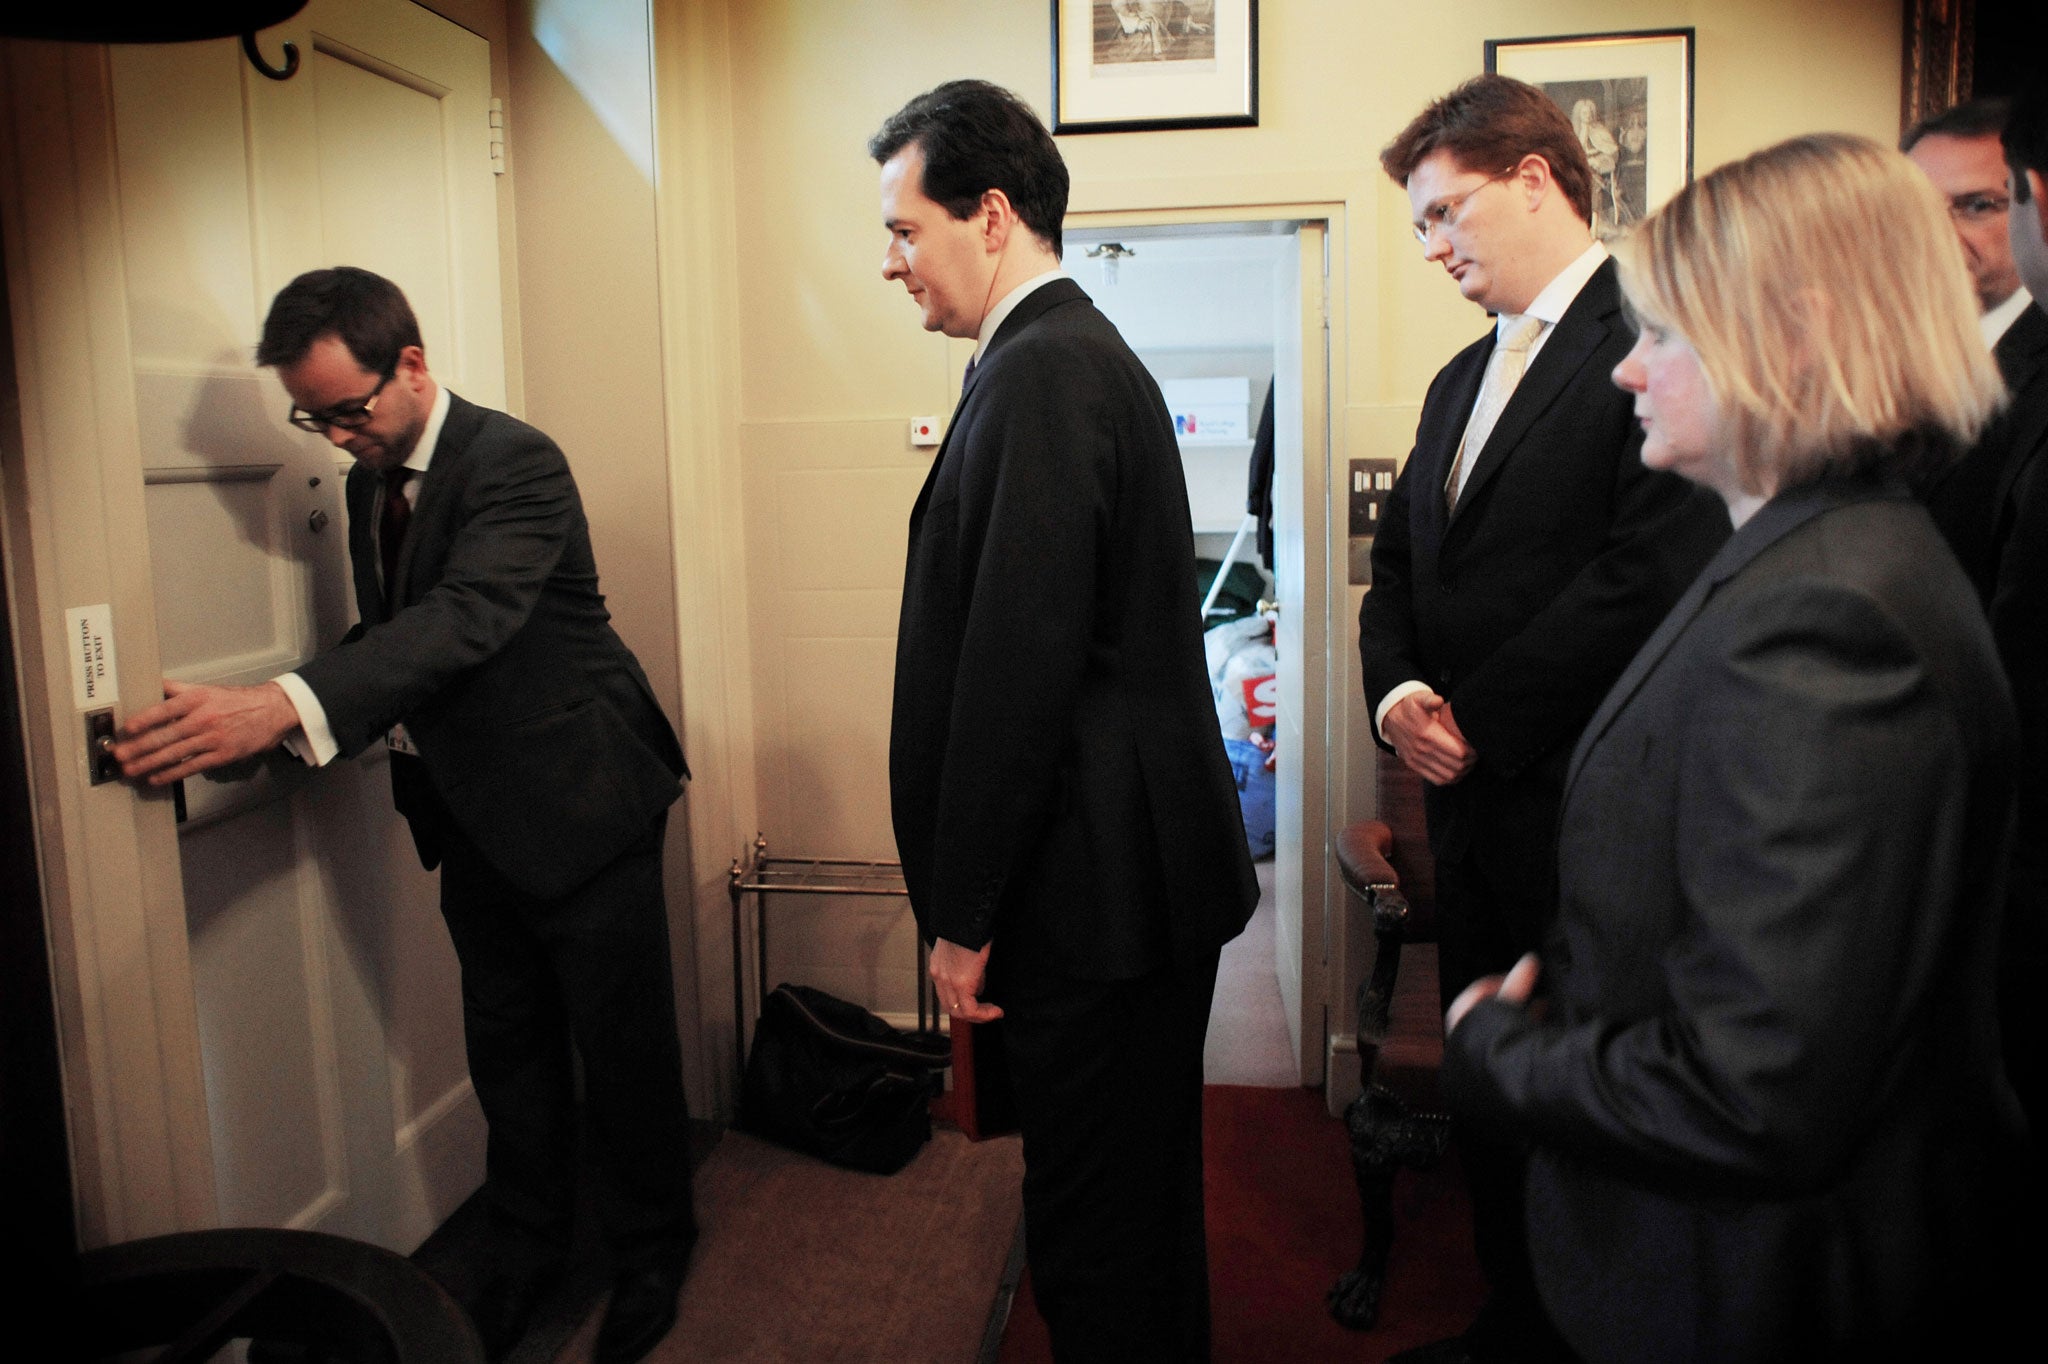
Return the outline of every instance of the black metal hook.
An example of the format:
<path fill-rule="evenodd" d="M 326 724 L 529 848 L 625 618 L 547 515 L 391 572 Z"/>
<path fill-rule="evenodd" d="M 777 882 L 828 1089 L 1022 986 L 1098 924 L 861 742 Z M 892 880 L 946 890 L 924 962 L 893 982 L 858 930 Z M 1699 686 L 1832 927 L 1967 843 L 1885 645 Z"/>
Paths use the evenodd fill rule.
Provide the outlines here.
<path fill-rule="evenodd" d="M 288 41 L 283 44 L 284 64 L 282 68 L 272 67 L 258 49 L 255 32 L 243 33 L 241 40 L 243 50 L 249 62 L 263 75 L 273 80 L 280 81 L 288 80 L 298 71 L 300 64 L 299 51 L 296 44 Z"/>

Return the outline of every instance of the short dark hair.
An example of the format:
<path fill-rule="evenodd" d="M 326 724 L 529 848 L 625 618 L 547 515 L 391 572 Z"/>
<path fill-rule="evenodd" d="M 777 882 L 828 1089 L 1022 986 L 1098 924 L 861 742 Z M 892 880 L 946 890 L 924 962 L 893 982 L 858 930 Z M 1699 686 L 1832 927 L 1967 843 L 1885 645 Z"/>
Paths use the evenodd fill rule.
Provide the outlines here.
<path fill-rule="evenodd" d="M 1405 186 L 1418 164 L 1438 151 L 1447 151 L 1462 169 L 1488 173 L 1519 163 L 1524 156 L 1536 154 L 1548 163 L 1551 174 L 1583 222 L 1592 221 L 1592 174 L 1584 151 L 1566 115 L 1548 96 L 1534 86 L 1495 73 L 1472 78 L 1425 108 L 1380 153 L 1381 166 L 1394 181 Z"/>
<path fill-rule="evenodd" d="M 2048 178 L 2048 94 L 2037 89 L 2022 95 L 2014 101 L 2001 135 L 2002 144 L 2012 183 L 2012 198 L 2022 204 L 2030 202 L 2032 195 L 2025 173 L 2030 170 Z"/>
<path fill-rule="evenodd" d="M 983 194 L 990 189 L 1002 190 L 1026 226 L 1058 255 L 1062 250 L 1062 226 L 1069 190 L 1069 173 L 1051 136 L 1033 111 L 1012 92 L 983 80 L 962 80 L 945 83 L 911 100 L 884 123 L 867 145 L 877 164 L 886 163 L 910 145 L 917 146 L 923 158 L 921 193 L 944 208 L 953 219 L 964 221 L 976 212 Z"/>
<path fill-rule="evenodd" d="M 1999 136 L 2011 114 L 2012 100 L 2002 97 L 1988 97 L 1963 102 L 1914 123 L 1899 139 L 1900 152 L 1910 152 L 1917 143 L 1927 136 L 1937 135 L 1968 139 Z"/>
<path fill-rule="evenodd" d="M 394 371 L 403 348 L 422 345 L 417 321 L 402 291 L 388 279 L 357 267 L 339 266 L 301 273 L 272 300 L 256 352 L 256 364 L 266 367 L 297 364 L 321 337 L 331 334 L 342 340 L 357 363 L 365 369 L 382 375 Z"/>

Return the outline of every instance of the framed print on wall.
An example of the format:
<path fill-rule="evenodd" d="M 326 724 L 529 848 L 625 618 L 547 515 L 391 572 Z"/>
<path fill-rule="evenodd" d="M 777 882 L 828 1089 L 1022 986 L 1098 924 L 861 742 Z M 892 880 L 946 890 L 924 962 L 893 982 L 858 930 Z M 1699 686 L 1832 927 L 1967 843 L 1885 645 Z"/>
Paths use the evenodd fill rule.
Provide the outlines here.
<path fill-rule="evenodd" d="M 1062 134 L 1253 126 L 1257 124 L 1257 0 L 1053 0 L 1053 133 Z"/>
<path fill-rule="evenodd" d="M 1485 41 L 1485 70 L 1519 79 L 1542 89 L 1570 119 L 1593 169 L 1594 228 L 1602 240 L 1612 239 L 1660 205 L 1693 178 L 1693 28 Z"/>

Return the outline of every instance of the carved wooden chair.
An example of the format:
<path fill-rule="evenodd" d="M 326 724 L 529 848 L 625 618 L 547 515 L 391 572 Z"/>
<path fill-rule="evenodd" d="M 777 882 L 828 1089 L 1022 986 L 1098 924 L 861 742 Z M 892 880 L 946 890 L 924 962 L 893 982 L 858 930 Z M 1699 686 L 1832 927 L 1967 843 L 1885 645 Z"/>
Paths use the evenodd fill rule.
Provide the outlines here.
<path fill-rule="evenodd" d="M 1338 837 L 1338 861 L 1345 884 L 1370 913 L 1376 955 L 1358 990 L 1356 1031 L 1362 1090 L 1345 1111 L 1353 1170 L 1363 1212 L 1363 1244 L 1357 1266 L 1343 1275 L 1327 1294 L 1331 1314 L 1343 1326 L 1363 1330 L 1375 1324 L 1393 1237 L 1392 1188 L 1399 1168 L 1430 1169 L 1442 1156 L 1448 1139 L 1448 1119 L 1439 1109 L 1436 1086 L 1443 1044 L 1436 957 L 1432 862 L 1424 827 L 1421 780 L 1390 755 L 1379 755 L 1379 819 L 1351 824 Z"/>

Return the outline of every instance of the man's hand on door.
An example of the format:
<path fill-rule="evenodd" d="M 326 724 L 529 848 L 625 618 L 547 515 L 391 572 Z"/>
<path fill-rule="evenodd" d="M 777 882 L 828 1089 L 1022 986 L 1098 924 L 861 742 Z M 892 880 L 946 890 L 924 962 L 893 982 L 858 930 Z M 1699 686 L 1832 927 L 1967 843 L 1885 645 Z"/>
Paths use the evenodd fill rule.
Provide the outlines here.
<path fill-rule="evenodd" d="M 110 750 L 126 777 L 161 786 L 204 771 L 252 758 L 278 746 L 286 735 L 299 726 L 299 716 L 281 687 L 270 681 L 250 688 L 164 681 L 165 701 L 128 717 Z"/>

